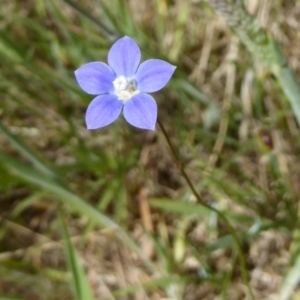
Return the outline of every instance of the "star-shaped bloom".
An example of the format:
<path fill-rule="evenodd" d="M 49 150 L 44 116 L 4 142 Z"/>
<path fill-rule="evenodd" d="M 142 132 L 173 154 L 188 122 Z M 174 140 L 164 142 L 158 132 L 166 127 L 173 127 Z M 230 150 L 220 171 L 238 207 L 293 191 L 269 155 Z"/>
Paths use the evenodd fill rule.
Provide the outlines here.
<path fill-rule="evenodd" d="M 176 67 L 162 60 L 156 59 L 150 59 L 140 64 L 141 54 L 139 47 L 131 38 L 125 36 L 115 42 L 109 51 L 108 56 L 108 65 L 102 62 L 91 62 L 84 65 L 75 71 L 75 77 L 81 88 L 87 93 L 93 95 L 97 95 L 88 106 L 86 114 L 86 123 L 88 129 L 97 129 L 110 124 L 116 120 L 123 110 L 123 114 L 128 123 L 138 128 L 154 130 L 157 118 L 157 105 L 153 97 L 148 94 L 159 90 L 167 84 L 175 70 Z"/>

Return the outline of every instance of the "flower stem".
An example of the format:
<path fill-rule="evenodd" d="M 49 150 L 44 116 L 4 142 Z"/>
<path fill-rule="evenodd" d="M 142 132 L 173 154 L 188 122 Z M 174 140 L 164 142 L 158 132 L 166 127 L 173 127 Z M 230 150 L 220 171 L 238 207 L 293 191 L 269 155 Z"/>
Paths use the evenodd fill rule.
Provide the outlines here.
<path fill-rule="evenodd" d="M 252 289 L 251 289 L 247 272 L 245 259 L 244 257 L 242 248 L 239 240 L 235 230 L 230 223 L 224 214 L 220 211 L 212 206 L 208 205 L 197 191 L 195 187 L 187 173 L 184 166 L 181 161 L 179 156 L 166 131 L 162 123 L 158 120 L 157 122 L 163 134 L 172 153 L 175 162 L 181 174 L 187 183 L 191 190 L 193 194 L 196 198 L 199 204 L 203 206 L 217 214 L 219 218 L 223 220 L 230 232 L 235 243 L 238 254 L 241 270 L 242 277 L 244 282 L 247 287 L 250 296 L 252 300 L 256 299 L 255 298 Z"/>

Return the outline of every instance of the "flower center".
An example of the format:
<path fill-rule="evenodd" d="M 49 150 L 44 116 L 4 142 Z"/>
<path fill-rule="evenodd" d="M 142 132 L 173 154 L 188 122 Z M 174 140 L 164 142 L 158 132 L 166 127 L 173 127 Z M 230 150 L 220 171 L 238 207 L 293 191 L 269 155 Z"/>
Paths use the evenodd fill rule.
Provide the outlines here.
<path fill-rule="evenodd" d="M 129 99 L 136 94 L 140 93 L 139 92 L 139 90 L 137 90 L 136 83 L 137 82 L 133 79 L 126 78 L 125 76 L 118 76 L 113 82 L 113 83 L 115 90 L 114 92 L 117 96 L 119 100 L 124 101 L 128 100 Z"/>

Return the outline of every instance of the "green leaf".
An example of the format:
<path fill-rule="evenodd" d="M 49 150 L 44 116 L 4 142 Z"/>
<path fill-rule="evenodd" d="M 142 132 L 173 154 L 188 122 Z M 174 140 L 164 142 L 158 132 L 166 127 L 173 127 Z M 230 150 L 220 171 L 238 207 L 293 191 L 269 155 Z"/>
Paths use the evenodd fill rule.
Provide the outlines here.
<path fill-rule="evenodd" d="M 157 208 L 170 212 L 178 213 L 187 215 L 196 214 L 200 217 L 207 217 L 212 213 L 208 208 L 195 204 L 188 203 L 175 201 L 165 200 L 160 200 L 152 200 L 150 201 L 150 205 Z"/>

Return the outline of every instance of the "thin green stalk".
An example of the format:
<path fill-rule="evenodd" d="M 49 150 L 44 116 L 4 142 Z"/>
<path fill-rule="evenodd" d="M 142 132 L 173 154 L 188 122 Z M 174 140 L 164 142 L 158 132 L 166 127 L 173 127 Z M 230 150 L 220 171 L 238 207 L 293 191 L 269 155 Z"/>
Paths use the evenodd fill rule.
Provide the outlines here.
<path fill-rule="evenodd" d="M 212 206 L 206 204 L 202 197 L 197 191 L 194 185 L 185 170 L 185 168 L 180 159 L 162 123 L 158 120 L 158 124 L 163 134 L 172 153 L 175 162 L 180 171 L 181 174 L 185 180 L 199 203 L 203 206 L 217 214 L 219 218 L 223 220 L 230 232 L 235 242 L 237 251 L 238 253 L 241 270 L 242 277 L 244 282 L 248 289 L 251 299 L 254 300 L 254 295 L 252 290 L 250 286 L 249 280 L 246 268 L 246 264 L 241 245 L 234 228 L 232 226 L 224 214 Z"/>

